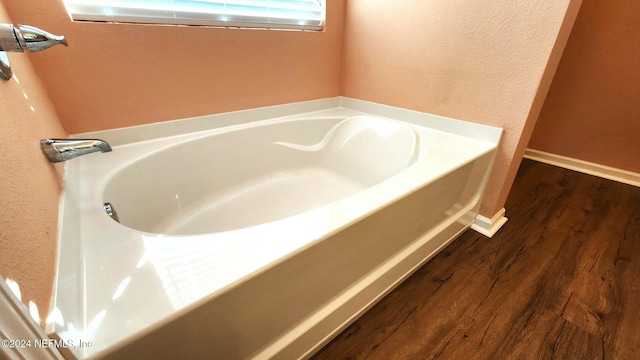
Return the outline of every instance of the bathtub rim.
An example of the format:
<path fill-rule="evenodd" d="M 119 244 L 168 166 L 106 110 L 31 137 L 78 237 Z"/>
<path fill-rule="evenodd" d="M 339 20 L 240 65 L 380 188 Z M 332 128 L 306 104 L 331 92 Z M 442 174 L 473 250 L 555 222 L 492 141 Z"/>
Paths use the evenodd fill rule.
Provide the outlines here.
<path fill-rule="evenodd" d="M 180 119 L 128 127 L 71 134 L 71 138 L 101 138 L 113 146 L 124 145 L 149 140 L 185 135 L 196 132 L 211 130 L 269 120 L 296 117 L 304 114 L 310 116 L 348 116 L 367 115 L 405 122 L 487 142 L 498 144 L 504 130 L 496 127 L 438 115 L 342 96 L 268 106 Z"/>

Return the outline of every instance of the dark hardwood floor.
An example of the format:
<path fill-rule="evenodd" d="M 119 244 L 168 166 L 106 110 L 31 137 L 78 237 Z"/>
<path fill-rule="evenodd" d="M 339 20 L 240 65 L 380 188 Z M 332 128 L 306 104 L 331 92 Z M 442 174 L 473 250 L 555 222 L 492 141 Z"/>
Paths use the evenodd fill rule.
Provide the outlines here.
<path fill-rule="evenodd" d="M 589 359 L 640 359 L 640 188 L 603 179 L 524 159 L 506 206 L 509 221 L 491 240 L 471 230 L 467 231 L 315 355 L 314 359 Z"/>

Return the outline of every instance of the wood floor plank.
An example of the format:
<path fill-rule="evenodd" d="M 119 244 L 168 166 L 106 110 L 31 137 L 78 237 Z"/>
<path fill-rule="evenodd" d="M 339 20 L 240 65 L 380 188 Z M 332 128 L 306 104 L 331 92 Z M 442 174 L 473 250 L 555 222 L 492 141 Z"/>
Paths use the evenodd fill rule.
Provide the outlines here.
<path fill-rule="evenodd" d="M 506 206 L 510 221 L 490 240 L 473 231 L 467 231 L 315 355 L 313 359 L 640 359 L 640 302 L 640 188 L 621 184 L 524 159 Z"/>

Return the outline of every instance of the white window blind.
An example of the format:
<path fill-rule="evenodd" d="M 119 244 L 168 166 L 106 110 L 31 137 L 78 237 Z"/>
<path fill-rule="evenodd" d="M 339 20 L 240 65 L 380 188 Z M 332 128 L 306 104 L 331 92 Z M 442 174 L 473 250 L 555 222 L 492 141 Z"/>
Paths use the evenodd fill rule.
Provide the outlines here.
<path fill-rule="evenodd" d="M 64 0 L 67 9 L 73 20 L 163 24 L 203 25 L 231 27 L 243 27 L 308 30 L 321 30 L 323 26 L 325 17 L 325 0 L 168 0 Z"/>

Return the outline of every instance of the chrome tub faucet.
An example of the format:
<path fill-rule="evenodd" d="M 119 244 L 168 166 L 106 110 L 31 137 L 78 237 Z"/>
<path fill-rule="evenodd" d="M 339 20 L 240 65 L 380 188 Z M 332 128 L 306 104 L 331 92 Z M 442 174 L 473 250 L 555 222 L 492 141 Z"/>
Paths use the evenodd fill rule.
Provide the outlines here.
<path fill-rule="evenodd" d="M 31 52 L 42 51 L 55 45 L 60 44 L 67 46 L 67 42 L 64 36 L 58 36 L 38 28 L 27 25 L 20 25 L 16 26 L 8 23 L 0 23 L 0 79 L 8 81 L 13 75 L 10 67 L 9 60 L 5 53 L 6 51 L 15 52 L 22 52 L 27 51 Z"/>
<path fill-rule="evenodd" d="M 49 161 L 54 163 L 61 162 L 94 152 L 108 152 L 112 151 L 110 145 L 105 141 L 98 139 L 42 139 L 40 142 L 42 151 L 46 156 Z"/>

